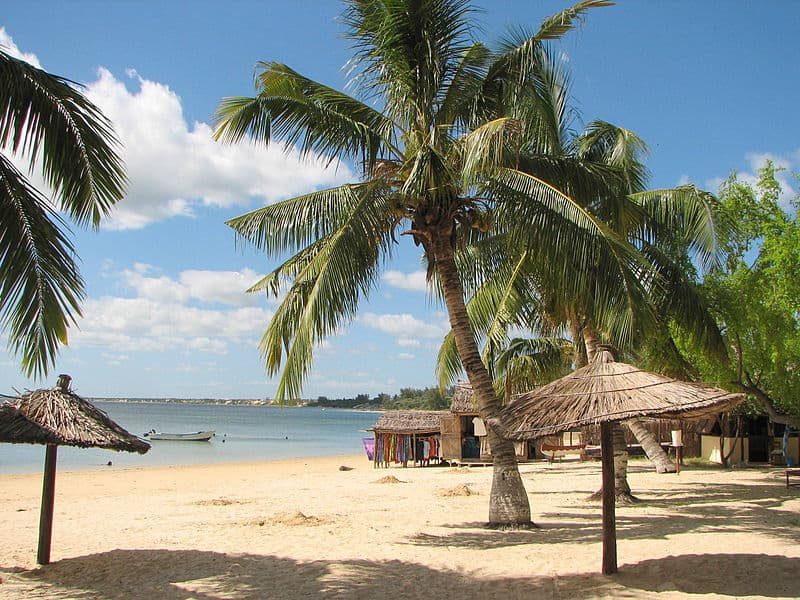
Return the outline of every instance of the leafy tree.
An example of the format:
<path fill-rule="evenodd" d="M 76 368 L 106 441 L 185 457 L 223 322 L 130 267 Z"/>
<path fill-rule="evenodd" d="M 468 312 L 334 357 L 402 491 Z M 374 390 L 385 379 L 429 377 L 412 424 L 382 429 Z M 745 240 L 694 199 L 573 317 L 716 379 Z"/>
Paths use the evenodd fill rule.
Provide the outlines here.
<path fill-rule="evenodd" d="M 74 82 L 46 72 L 0 50 L 0 176 L 0 318 L 12 352 L 21 357 L 22 371 L 29 376 L 44 376 L 53 365 L 61 344 L 67 344 L 67 329 L 81 313 L 80 303 L 84 296 L 84 287 L 65 221 L 57 211 L 63 211 L 77 225 L 98 227 L 101 220 L 124 195 L 125 178 L 122 163 L 115 149 L 116 141 L 111 125 L 96 106 L 84 97 Z M 38 167 L 54 193 L 54 198 L 47 198 L 13 165 L 6 152 L 27 158 L 31 170 Z"/>
<path fill-rule="evenodd" d="M 800 427 L 800 225 L 797 214 L 798 204 L 794 199 L 791 212 L 780 204 L 782 188 L 776 177 L 779 169 L 769 160 L 758 172 L 755 186 L 743 181 L 734 173 L 721 185 L 719 196 L 727 212 L 737 221 L 738 229 L 726 245 L 724 263 L 705 277 L 702 288 L 719 322 L 731 355 L 728 364 L 707 356 L 686 340 L 682 340 L 682 348 L 698 366 L 703 379 L 724 387 L 733 387 L 746 392 L 753 406 L 769 415 L 773 421 Z"/>
<path fill-rule="evenodd" d="M 352 83 L 359 99 L 310 80 L 281 63 L 259 63 L 256 97 L 223 99 L 218 111 L 217 138 L 235 142 L 247 135 L 266 142 L 276 137 L 306 153 L 313 151 L 359 162 L 361 182 L 311 193 L 254 211 L 229 222 L 239 235 L 273 256 L 292 255 L 252 289 L 277 291 L 288 280 L 292 285 L 261 340 L 261 348 L 269 373 L 281 373 L 277 397 L 297 396 L 311 364 L 314 345 L 355 316 L 359 301 L 374 288 L 400 234 L 408 237 L 425 252 L 430 282 L 435 283 L 446 306 L 459 355 L 476 394 L 481 415 L 486 421 L 495 416 L 500 404 L 481 358 L 465 306 L 461 273 L 455 261 L 455 248 L 465 241 L 501 231 L 525 244 L 533 254 L 548 254 L 557 266 L 551 275 L 580 287 L 586 282 L 578 265 L 626 259 L 626 248 L 570 197 L 547 182 L 547 178 L 518 170 L 516 160 L 525 143 L 539 134 L 536 103 L 520 103 L 525 91 L 543 84 L 537 73 L 546 41 L 563 36 L 588 9 L 610 4 L 604 0 L 586 0 L 545 20 L 536 33 L 520 35 L 495 52 L 472 38 L 471 7 L 465 0 L 348 0 L 343 19 L 356 54 L 351 62 Z M 530 507 L 516 464 L 513 446 L 489 428 L 488 434 L 495 463 L 489 517 L 491 524 L 530 525 Z M 571 157 L 552 159 L 550 174 L 572 167 Z M 558 220 L 559 228 L 545 226 Z"/>

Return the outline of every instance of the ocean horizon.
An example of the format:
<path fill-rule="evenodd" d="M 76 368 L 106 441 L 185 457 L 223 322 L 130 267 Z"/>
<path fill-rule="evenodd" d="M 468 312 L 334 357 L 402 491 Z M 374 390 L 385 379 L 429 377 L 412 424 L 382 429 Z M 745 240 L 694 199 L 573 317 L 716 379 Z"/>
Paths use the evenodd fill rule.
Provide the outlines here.
<path fill-rule="evenodd" d="M 63 446 L 58 449 L 58 471 L 258 461 L 361 453 L 367 461 L 361 440 L 372 435 L 367 431 L 377 420 L 377 412 L 344 409 L 312 407 L 212 402 L 192 402 L 188 399 L 173 401 L 114 399 L 110 400 L 92 400 L 93 404 L 131 433 L 140 437 L 150 430 L 177 433 L 215 430 L 215 437 L 209 442 L 151 441 L 151 449 L 144 455 L 91 448 L 85 449 Z M 31 444 L 0 444 L 0 474 L 41 472 L 44 461 L 44 446 Z"/>

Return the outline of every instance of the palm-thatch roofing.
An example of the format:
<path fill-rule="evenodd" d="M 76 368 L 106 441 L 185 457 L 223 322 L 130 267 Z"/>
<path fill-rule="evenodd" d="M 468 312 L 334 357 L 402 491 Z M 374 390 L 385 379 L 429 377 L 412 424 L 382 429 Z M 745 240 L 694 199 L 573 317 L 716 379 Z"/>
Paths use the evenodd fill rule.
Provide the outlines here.
<path fill-rule="evenodd" d="M 476 399 L 473 394 L 471 384 L 465 381 L 458 381 L 456 386 L 450 409 L 451 413 L 464 414 L 478 414 L 478 409 Z"/>
<path fill-rule="evenodd" d="M 701 418 L 730 409 L 742 401 L 744 394 L 730 392 L 704 384 L 679 381 L 662 375 L 648 372 L 629 364 L 614 361 L 610 352 L 602 350 L 591 364 L 551 383 L 521 395 L 501 411 L 500 420 L 505 429 L 502 434 L 512 439 L 533 439 L 583 426 L 642 417 L 677 418 Z"/>
<path fill-rule="evenodd" d="M 439 433 L 441 429 L 441 418 L 446 415 L 450 415 L 449 411 L 432 411 L 410 410 L 408 411 L 388 411 L 382 414 L 374 425 L 373 430 L 377 433 L 397 433 L 412 434 Z"/>
<path fill-rule="evenodd" d="M 120 451 L 144 453 L 149 450 L 150 445 L 127 431 L 112 420 L 106 413 L 67 389 L 54 388 L 36 390 L 25 394 L 13 401 L 0 406 L 0 442 L 52 444 L 82 447 L 95 447 Z"/>
<path fill-rule="evenodd" d="M 51 432 L 41 427 L 30 421 L 23 415 L 18 410 L 12 403 L 4 403 L 0 405 L 0 442 L 11 443 L 23 443 L 52 444 L 57 443 L 57 437 Z"/>

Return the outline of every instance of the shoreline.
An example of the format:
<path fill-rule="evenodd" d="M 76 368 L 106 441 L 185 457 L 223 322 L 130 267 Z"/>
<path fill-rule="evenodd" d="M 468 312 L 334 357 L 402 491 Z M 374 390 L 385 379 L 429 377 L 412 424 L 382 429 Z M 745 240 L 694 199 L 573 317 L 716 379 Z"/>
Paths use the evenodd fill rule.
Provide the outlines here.
<path fill-rule="evenodd" d="M 242 468 L 285 463 L 287 465 L 296 466 L 296 463 L 305 461 L 304 466 L 311 462 L 320 462 L 330 459 L 334 461 L 339 460 L 348 460 L 354 463 L 362 460 L 371 464 L 365 453 L 350 453 L 337 455 L 318 455 L 306 457 L 283 457 L 270 459 L 248 460 L 224 462 L 164 464 L 154 465 L 131 465 L 117 466 L 99 465 L 95 467 L 78 469 L 58 468 L 57 472 L 58 476 L 85 473 L 122 473 L 136 471 L 156 471 L 160 470 L 171 471 L 182 469 Z M 37 471 L 12 473 L 0 473 L 0 485 L 6 479 L 18 477 L 28 477 L 41 475 L 41 470 Z M 44 463 L 44 451 L 43 449 L 42 466 Z"/>
<path fill-rule="evenodd" d="M 35 561 L 42 474 L 0 475 L 4 493 L 0 521 L 5 543 L 0 546 L 0 597 L 4 599 L 93 600 L 151 597 L 179 600 L 187 598 L 294 598 L 457 597 L 570 599 L 623 597 L 676 600 L 695 594 L 716 598 L 795 598 L 800 596 L 800 547 L 797 531 L 800 497 L 797 488 L 785 489 L 782 469 L 715 470 L 686 467 L 679 476 L 656 475 L 645 463 L 633 464 L 628 480 L 640 504 L 617 507 L 619 575 L 600 576 L 601 544 L 600 505 L 583 501 L 601 483 L 598 463 L 523 463 L 520 468 L 538 530 L 505 531 L 486 529 L 492 468 L 374 468 L 364 454 L 309 458 L 61 472 L 57 476 L 51 565 L 38 568 Z"/>

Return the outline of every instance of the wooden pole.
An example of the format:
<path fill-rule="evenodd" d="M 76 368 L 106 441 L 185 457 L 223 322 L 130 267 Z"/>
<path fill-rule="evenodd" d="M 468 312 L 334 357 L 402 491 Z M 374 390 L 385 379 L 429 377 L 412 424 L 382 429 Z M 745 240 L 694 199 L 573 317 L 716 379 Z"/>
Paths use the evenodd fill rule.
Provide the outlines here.
<path fill-rule="evenodd" d="M 51 544 L 54 506 L 55 486 L 57 451 L 57 446 L 53 444 L 47 444 L 46 451 L 43 481 L 42 501 L 40 514 L 39 535 L 39 539 L 37 557 L 37 562 L 42 565 L 49 564 Z"/>
<path fill-rule="evenodd" d="M 613 436 L 613 423 L 604 421 L 601 425 L 602 482 L 602 526 L 603 546 L 602 573 L 606 575 L 617 572 L 617 558 L 615 516 L 615 482 Z"/>

